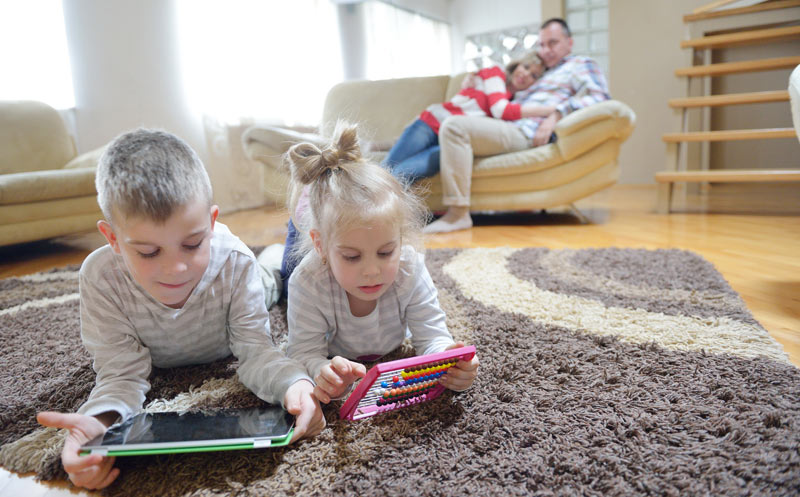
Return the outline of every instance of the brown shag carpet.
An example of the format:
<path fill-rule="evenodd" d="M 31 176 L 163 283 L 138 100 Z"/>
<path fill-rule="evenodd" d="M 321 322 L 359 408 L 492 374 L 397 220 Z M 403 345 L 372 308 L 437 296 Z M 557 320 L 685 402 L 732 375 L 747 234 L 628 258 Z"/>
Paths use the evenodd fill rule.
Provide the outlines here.
<path fill-rule="evenodd" d="M 308 495 L 797 495 L 800 488 L 800 371 L 789 363 L 781 348 L 752 317 L 739 298 L 709 262 L 687 251 L 608 250 L 499 249 L 428 250 L 427 260 L 454 336 L 477 347 L 481 364 L 478 381 L 468 392 L 444 395 L 432 403 L 352 423 L 337 419 L 338 404 L 325 408 L 329 427 L 318 437 L 281 449 L 117 458 L 122 473 L 106 494 L 139 496 Z M 43 479 L 65 478 L 58 457 L 62 435 L 37 426 L 33 417 L 38 410 L 75 411 L 86 398 L 95 380 L 89 359 L 80 342 L 76 268 L 0 281 L 0 392 L 0 464 L 15 472 L 35 471 Z M 214 364 L 155 371 L 146 409 L 161 410 L 254 404 L 259 401 L 237 383 L 231 359 Z M 278 305 L 271 312 L 275 341 L 286 342 L 285 307 Z M 405 347 L 392 357 L 413 354 Z"/>

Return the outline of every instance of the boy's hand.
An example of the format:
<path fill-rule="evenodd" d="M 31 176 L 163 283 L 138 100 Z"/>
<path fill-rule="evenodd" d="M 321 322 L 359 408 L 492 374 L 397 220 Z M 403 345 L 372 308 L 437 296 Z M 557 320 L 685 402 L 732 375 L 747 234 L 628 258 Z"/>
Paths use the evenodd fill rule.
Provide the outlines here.
<path fill-rule="evenodd" d="M 366 369 L 364 365 L 356 362 L 350 361 L 340 356 L 336 356 L 325 366 L 320 371 L 314 380 L 316 384 L 314 391 L 314 395 L 322 402 L 327 404 L 334 398 L 340 397 L 357 378 L 363 378 L 366 374 Z"/>
<path fill-rule="evenodd" d="M 459 360 L 454 366 L 449 369 L 445 375 L 440 378 L 440 383 L 450 390 L 457 391 L 463 391 L 469 388 L 473 383 L 477 375 L 479 361 L 476 354 L 470 361 Z M 458 342 L 444 349 L 449 350 L 465 346 L 462 342 Z"/>
<path fill-rule="evenodd" d="M 68 414 L 53 412 L 42 412 L 37 415 L 37 421 L 44 426 L 69 430 L 61 455 L 62 464 L 70 479 L 75 486 L 91 489 L 101 489 L 107 487 L 116 479 L 120 472 L 119 468 L 113 468 L 115 458 L 95 454 L 83 456 L 79 455 L 79 451 L 82 445 L 105 433 L 107 427 L 95 417 L 78 414 Z"/>
<path fill-rule="evenodd" d="M 303 437 L 312 437 L 318 434 L 325 428 L 326 424 L 319 402 L 313 395 L 314 387 L 309 381 L 304 380 L 300 380 L 291 385 L 287 390 L 284 399 L 284 405 L 288 412 L 297 416 L 295 423 L 294 432 L 290 444 Z"/>

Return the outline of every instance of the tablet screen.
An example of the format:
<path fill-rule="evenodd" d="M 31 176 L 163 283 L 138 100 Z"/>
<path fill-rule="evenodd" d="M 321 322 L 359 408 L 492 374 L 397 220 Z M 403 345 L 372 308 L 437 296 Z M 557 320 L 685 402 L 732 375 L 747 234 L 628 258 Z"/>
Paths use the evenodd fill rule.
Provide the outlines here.
<path fill-rule="evenodd" d="M 256 408 L 216 410 L 207 412 L 171 413 L 145 413 L 139 414 L 118 425 L 111 426 L 100 441 L 99 437 L 83 447 L 83 451 L 95 448 L 106 448 L 110 450 L 133 448 L 185 447 L 239 443 L 250 441 L 285 437 L 292 427 L 295 417 L 279 406 L 269 406 Z"/>

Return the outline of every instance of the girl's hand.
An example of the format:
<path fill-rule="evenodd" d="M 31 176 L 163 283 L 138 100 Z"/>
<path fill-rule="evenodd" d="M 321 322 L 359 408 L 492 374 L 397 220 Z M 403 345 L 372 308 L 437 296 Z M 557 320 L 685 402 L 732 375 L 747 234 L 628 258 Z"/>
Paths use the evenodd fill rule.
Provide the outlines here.
<path fill-rule="evenodd" d="M 323 367 L 314 379 L 316 386 L 314 390 L 314 395 L 321 402 L 327 404 L 334 398 L 341 397 L 353 382 L 358 378 L 363 378 L 366 374 L 366 369 L 364 365 L 356 362 L 351 361 L 339 356 L 335 356 L 328 364 Z"/>
<path fill-rule="evenodd" d="M 479 361 L 476 354 L 470 361 L 459 360 L 454 366 L 449 369 L 445 375 L 440 378 L 440 383 L 450 390 L 457 391 L 463 391 L 469 388 L 473 383 L 477 375 Z M 449 350 L 465 346 L 460 341 L 446 348 L 446 350 Z"/>

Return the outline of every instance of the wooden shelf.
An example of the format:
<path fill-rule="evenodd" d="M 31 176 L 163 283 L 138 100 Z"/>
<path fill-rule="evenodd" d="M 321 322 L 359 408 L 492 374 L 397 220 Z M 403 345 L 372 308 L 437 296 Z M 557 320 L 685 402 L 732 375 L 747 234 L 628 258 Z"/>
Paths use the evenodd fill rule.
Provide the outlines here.
<path fill-rule="evenodd" d="M 664 171 L 656 173 L 655 179 L 657 183 L 678 182 L 775 182 L 800 181 L 800 170 L 710 170 L 708 171 Z"/>
<path fill-rule="evenodd" d="M 681 41 L 680 46 L 683 48 L 706 49 L 711 48 L 721 48 L 733 46 L 772 42 L 796 38 L 800 38 L 800 26 L 785 27 L 750 30 L 718 35 L 714 35 L 688 40 Z"/>
<path fill-rule="evenodd" d="M 675 71 L 676 76 L 700 77 L 705 76 L 719 76 L 729 74 L 755 72 L 780 69 L 793 68 L 800 63 L 800 56 L 790 56 L 756 60 L 720 63 L 680 68 Z"/>
<path fill-rule="evenodd" d="M 674 133 L 669 133 L 662 135 L 662 141 L 669 143 L 692 142 L 717 141 L 753 140 L 760 139 L 794 138 L 798 137 L 794 128 L 772 128 L 770 129 L 728 130 L 705 131 Z"/>
<path fill-rule="evenodd" d="M 778 1 L 766 2 L 746 7 L 734 8 L 713 12 L 703 12 L 684 15 L 683 22 L 690 22 L 714 18 L 753 13 L 762 12 L 766 11 L 800 6 L 800 0 L 782 0 Z"/>
<path fill-rule="evenodd" d="M 719 95 L 679 98 L 671 99 L 668 103 L 670 107 L 675 108 L 712 107 L 717 106 L 777 102 L 789 101 L 790 98 L 787 90 L 778 90 L 774 91 L 769 91 Z"/>

